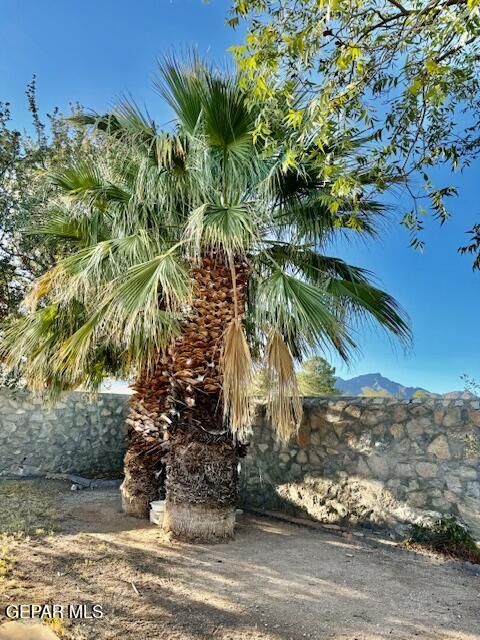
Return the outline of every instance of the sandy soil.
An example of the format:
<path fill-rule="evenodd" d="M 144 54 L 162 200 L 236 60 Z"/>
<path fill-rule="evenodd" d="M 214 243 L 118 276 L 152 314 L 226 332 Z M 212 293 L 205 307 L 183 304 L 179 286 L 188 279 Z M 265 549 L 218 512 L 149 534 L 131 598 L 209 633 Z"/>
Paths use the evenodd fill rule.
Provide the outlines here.
<path fill-rule="evenodd" d="M 22 542 L 15 549 L 17 560 L 14 571 L 16 580 L 0 594 L 0 621 L 7 603 L 102 604 L 105 618 L 66 624 L 65 637 L 86 640 L 301 640 L 305 639 L 368 640 L 393 639 L 480 640 L 480 567 L 463 563 L 439 560 L 399 549 L 387 541 L 355 532 L 347 534 L 306 528 L 261 517 L 240 516 L 236 540 L 227 545 L 193 546 L 166 541 L 157 527 L 120 515 L 116 490 L 71 492 L 55 483 L 50 491 L 62 516 L 59 533 Z"/>

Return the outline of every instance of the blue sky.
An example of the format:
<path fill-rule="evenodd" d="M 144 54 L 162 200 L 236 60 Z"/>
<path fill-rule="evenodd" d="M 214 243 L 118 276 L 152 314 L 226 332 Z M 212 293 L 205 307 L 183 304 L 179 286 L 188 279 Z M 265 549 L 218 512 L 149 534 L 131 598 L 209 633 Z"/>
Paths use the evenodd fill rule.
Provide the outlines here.
<path fill-rule="evenodd" d="M 228 6 L 228 0 L 212 0 L 207 4 L 199 0 L 107 0 L 74 2 L 62 0 L 2 0 L 0 75 L 0 100 L 12 102 L 15 124 L 20 127 L 28 126 L 29 119 L 25 104 L 24 91 L 33 74 L 37 75 L 39 105 L 42 111 L 51 111 L 55 105 L 66 111 L 70 102 L 78 102 L 97 111 L 107 110 L 121 94 L 132 94 L 139 104 L 146 104 L 152 116 L 162 124 L 168 121 L 168 113 L 150 86 L 155 70 L 155 60 L 165 52 L 196 46 L 200 52 L 219 62 L 228 59 L 227 47 L 241 40 L 241 36 L 223 24 Z M 415 337 L 414 348 L 407 355 L 379 332 L 365 331 L 359 335 L 363 352 L 349 368 L 339 364 L 336 372 L 344 378 L 368 372 L 379 372 L 404 384 L 421 386 L 437 392 L 461 388 L 460 375 L 464 373 L 480 378 L 478 319 L 480 315 L 480 273 L 472 274 L 470 258 L 458 255 L 457 248 L 466 241 L 465 231 L 480 219 L 480 202 L 478 184 L 480 163 L 450 178 L 459 190 L 459 197 L 451 200 L 452 219 L 441 228 L 433 220 L 428 223 L 424 236 L 426 247 L 422 255 L 409 248 L 407 233 L 393 221 L 382 236 L 382 241 L 363 245 L 339 245 L 336 249 L 340 255 L 354 264 L 368 268 L 376 273 L 383 287 L 398 298 L 410 315 Z"/>

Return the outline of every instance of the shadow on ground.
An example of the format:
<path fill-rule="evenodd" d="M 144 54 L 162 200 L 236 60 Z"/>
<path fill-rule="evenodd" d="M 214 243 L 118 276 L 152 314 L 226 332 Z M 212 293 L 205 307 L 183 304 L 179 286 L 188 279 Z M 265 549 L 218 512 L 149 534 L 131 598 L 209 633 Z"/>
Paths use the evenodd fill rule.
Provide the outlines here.
<path fill-rule="evenodd" d="M 236 539 L 228 545 L 198 546 L 171 543 L 152 525 L 127 518 L 120 514 L 116 493 L 111 491 L 70 493 L 66 491 L 59 497 L 58 507 L 62 514 L 62 533 L 20 545 L 16 570 L 18 586 L 5 596 L 9 601 L 102 604 L 105 615 L 104 619 L 67 625 L 68 637 L 80 640 L 148 640 L 301 640 L 305 638 L 345 640 L 409 640 L 416 637 L 431 640 L 480 640 L 480 614 L 478 610 L 479 573 L 465 565 L 416 555 L 379 541 L 375 542 L 353 534 L 344 535 L 305 528 L 264 518 L 244 516 L 240 518 Z"/>

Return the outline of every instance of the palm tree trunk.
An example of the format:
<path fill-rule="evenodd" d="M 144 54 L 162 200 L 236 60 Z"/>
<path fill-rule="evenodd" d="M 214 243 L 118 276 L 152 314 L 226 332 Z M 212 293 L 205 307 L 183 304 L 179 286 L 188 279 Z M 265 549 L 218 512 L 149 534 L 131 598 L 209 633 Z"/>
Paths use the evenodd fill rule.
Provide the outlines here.
<path fill-rule="evenodd" d="M 246 265 L 236 265 L 236 281 L 233 287 L 231 269 L 217 258 L 204 257 L 200 266 L 194 270 L 194 304 L 181 336 L 176 341 L 171 354 L 175 406 L 178 411 L 178 417 L 171 429 L 170 443 L 166 469 L 166 511 L 163 528 L 179 539 L 209 542 L 225 540 L 233 536 L 238 489 L 238 460 L 244 449 L 242 445 L 235 443 L 223 419 L 222 392 L 222 379 L 220 360 L 224 331 L 235 315 L 234 288 L 237 296 L 237 310 L 242 314 L 245 306 Z"/>
<path fill-rule="evenodd" d="M 181 334 L 175 341 L 168 353 L 140 375 L 135 384 L 128 420 L 129 444 L 124 463 L 125 479 L 121 487 L 123 512 L 138 517 L 148 517 L 150 502 L 166 495 L 167 504 L 163 528 L 179 539 L 211 542 L 233 537 L 238 490 L 238 462 L 245 449 L 243 445 L 236 443 L 223 419 L 222 382 L 220 363 L 224 331 L 235 315 L 234 288 L 237 298 L 237 313 L 243 313 L 245 305 L 246 265 L 238 264 L 235 268 L 235 287 L 233 287 L 231 269 L 218 259 L 204 257 L 200 266 L 194 270 L 194 300 Z"/>
<path fill-rule="evenodd" d="M 168 416 L 168 400 L 170 396 L 170 377 L 167 365 L 169 360 L 164 357 L 157 360 L 151 368 L 141 373 L 133 386 L 134 392 L 130 401 L 130 411 L 127 419 L 128 431 L 128 445 L 124 460 L 124 480 L 121 486 L 122 506 L 124 513 L 131 516 L 148 519 L 150 502 L 164 496 L 164 465 L 162 461 L 168 441 L 167 427 L 170 420 Z"/>
<path fill-rule="evenodd" d="M 200 542 L 212 542 L 226 540 L 233 537 L 235 521 L 235 509 L 238 497 L 238 451 L 234 444 L 222 435 L 218 438 L 202 437 L 199 432 L 178 430 L 175 436 L 168 459 L 166 470 L 166 484 L 167 506 L 164 519 L 164 529 L 179 539 Z"/>

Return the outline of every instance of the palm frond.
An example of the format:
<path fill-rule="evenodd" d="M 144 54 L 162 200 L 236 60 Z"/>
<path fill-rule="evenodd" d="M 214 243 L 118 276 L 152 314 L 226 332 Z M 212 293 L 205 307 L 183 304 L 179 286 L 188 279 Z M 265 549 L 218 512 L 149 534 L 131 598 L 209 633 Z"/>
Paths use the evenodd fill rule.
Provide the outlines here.
<path fill-rule="evenodd" d="M 326 255 L 313 248 L 311 244 L 301 244 L 273 241 L 268 241 L 266 246 L 257 254 L 256 259 L 267 264 L 273 262 L 297 275 L 301 275 L 307 282 L 319 286 L 324 285 L 327 278 L 334 277 L 361 283 L 367 283 L 373 278 L 373 274 L 368 270 L 348 264 L 342 259 Z"/>
<path fill-rule="evenodd" d="M 155 85 L 159 93 L 174 111 L 176 118 L 180 121 L 182 129 L 189 135 L 193 135 L 197 129 L 202 111 L 202 97 L 204 80 L 207 73 L 206 67 L 200 60 L 196 54 L 192 53 L 185 64 L 180 63 L 178 59 L 173 56 L 165 56 L 159 63 L 160 76 L 155 81 Z"/>
<path fill-rule="evenodd" d="M 205 132 L 209 145 L 227 152 L 235 157 L 237 162 L 246 160 L 253 150 L 252 130 L 255 124 L 255 118 L 248 107 L 245 94 L 241 91 L 237 78 L 209 74 L 205 79 L 202 106 L 202 114 L 204 122 Z"/>
<path fill-rule="evenodd" d="M 386 207 L 375 200 L 364 200 L 355 202 L 345 199 L 337 209 L 338 199 L 327 192 L 327 188 L 322 188 L 319 192 L 304 198 L 280 204 L 275 216 L 275 220 L 279 227 L 291 229 L 293 237 L 299 241 L 315 242 L 319 246 L 323 246 L 341 231 L 348 238 L 347 232 L 355 232 L 363 237 L 377 238 L 379 225 L 384 219 Z"/>
<path fill-rule="evenodd" d="M 83 233 L 82 226 L 79 220 L 72 218 L 68 211 L 59 207 L 53 207 L 48 213 L 46 220 L 39 224 L 24 230 L 24 233 L 31 235 L 36 235 L 53 236 L 59 238 L 80 242 L 84 241 L 88 242 L 89 238 L 85 238 Z"/>
<path fill-rule="evenodd" d="M 118 102 L 112 113 L 103 115 L 93 114 L 78 114 L 68 119 L 74 124 L 92 127 L 94 131 L 100 132 L 115 140 L 119 140 L 124 144 L 131 147 L 137 146 L 144 149 L 147 158 L 157 166 L 169 168 L 182 168 L 187 151 L 187 141 L 185 137 L 166 131 L 158 131 L 155 124 L 138 106 L 133 100 L 127 98 Z"/>
<path fill-rule="evenodd" d="M 168 309 L 175 310 L 190 302 L 191 290 L 191 278 L 186 268 L 174 253 L 176 247 L 172 247 L 165 253 L 146 262 L 132 266 L 124 277 L 120 276 L 117 289 L 115 288 L 114 294 L 117 299 L 125 308 L 128 313 L 135 313 L 142 308 L 146 315 L 151 312 L 154 316 L 160 299 Z"/>
<path fill-rule="evenodd" d="M 84 160 L 64 169 L 62 172 L 52 173 L 48 175 L 50 182 L 61 190 L 61 194 L 73 201 L 85 203 L 89 206 L 95 206 L 104 207 L 107 203 L 116 202 L 124 204 L 128 204 L 131 194 L 119 185 L 108 181 L 102 174 L 102 163 L 99 161 L 88 161 Z"/>
<path fill-rule="evenodd" d="M 301 424 L 303 411 L 293 359 L 287 345 L 278 331 L 274 329 L 268 338 L 266 349 L 266 363 L 267 377 L 270 383 L 267 396 L 267 412 L 271 420 L 272 426 L 278 439 L 286 443 Z"/>
<path fill-rule="evenodd" d="M 223 251 L 227 256 L 245 255 L 249 249 L 258 239 L 258 232 L 252 214 L 245 205 L 240 205 L 225 207 L 213 204 L 204 204 L 191 213 L 186 224 L 184 238 L 193 256 L 199 256 L 203 252 Z"/>
<path fill-rule="evenodd" d="M 328 294 L 344 302 L 352 319 L 369 319 L 375 321 L 382 328 L 388 331 L 405 345 L 410 345 L 412 337 L 407 316 L 396 300 L 387 293 L 373 286 L 369 283 L 356 278 L 346 279 L 335 278 L 331 277 L 325 284 L 325 289 Z"/>
<path fill-rule="evenodd" d="M 33 390 L 41 392 L 47 391 L 51 397 L 57 397 L 62 390 L 66 390 L 77 387 L 82 376 L 79 369 L 69 372 L 74 375 L 63 375 L 63 371 L 57 366 L 56 356 L 63 341 L 77 329 L 85 318 L 83 307 L 77 303 L 62 306 L 55 304 L 42 308 L 33 313 L 12 322 L 5 332 L 2 340 L 1 355 L 7 367 L 19 373 Z"/>
<path fill-rule="evenodd" d="M 223 154 L 224 160 L 231 164 L 248 163 L 254 150 L 252 131 L 255 125 L 255 117 L 250 109 L 245 95 L 242 91 L 237 78 L 216 72 L 200 61 L 197 55 L 192 53 L 186 67 L 174 57 L 168 55 L 159 63 L 160 77 L 156 83 L 159 92 L 173 109 L 182 129 L 191 137 L 203 136 L 210 150 L 217 150 Z"/>
<path fill-rule="evenodd" d="M 223 384 L 222 388 L 224 419 L 233 433 L 240 441 L 244 441 L 250 433 L 254 410 L 251 393 L 251 387 L 253 376 L 253 366 L 250 351 L 243 327 L 240 317 L 233 319 L 225 330 L 221 360 L 223 376 Z"/>
<path fill-rule="evenodd" d="M 38 302 L 40 298 L 49 295 L 57 301 L 77 300 L 89 304 L 96 295 L 104 296 L 105 288 L 124 276 L 131 268 L 157 258 L 161 252 L 163 248 L 158 237 L 145 231 L 140 231 L 136 234 L 102 241 L 83 248 L 59 261 L 52 269 L 39 279 L 37 285 L 30 296 L 30 301 Z"/>
<path fill-rule="evenodd" d="M 137 136 L 142 137 L 143 141 L 149 141 L 156 135 L 156 129 L 154 124 L 141 110 L 133 100 L 127 98 L 119 102 L 119 103 L 112 113 L 102 115 L 95 113 L 80 113 L 69 117 L 69 121 L 76 125 L 83 126 L 91 126 L 96 130 L 110 135 L 116 137 L 121 137 L 133 133 Z"/>
<path fill-rule="evenodd" d="M 253 301 L 253 315 L 259 327 L 272 327 L 281 334 L 294 355 L 300 357 L 314 349 L 333 347 L 343 359 L 348 360 L 350 351 L 356 346 L 338 312 L 336 306 L 327 292 L 323 289 L 310 284 L 287 273 L 279 268 L 274 268 L 270 275 L 258 283 Z"/>

